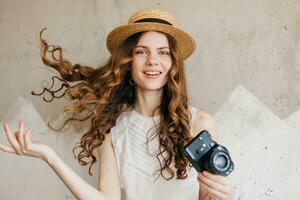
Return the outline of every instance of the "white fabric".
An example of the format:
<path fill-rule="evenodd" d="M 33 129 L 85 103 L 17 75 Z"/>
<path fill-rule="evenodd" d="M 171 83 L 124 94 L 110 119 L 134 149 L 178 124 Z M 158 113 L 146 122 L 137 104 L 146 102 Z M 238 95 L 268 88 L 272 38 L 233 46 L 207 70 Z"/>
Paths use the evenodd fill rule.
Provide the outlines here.
<path fill-rule="evenodd" d="M 198 200 L 199 185 L 197 179 L 197 173 L 194 168 L 190 168 L 186 179 L 182 180 L 174 178 L 168 181 L 161 176 L 159 176 L 160 170 L 160 165 L 156 155 L 158 151 L 158 138 L 154 136 L 154 139 L 148 141 L 148 146 L 147 143 L 147 132 L 148 134 L 148 139 L 154 131 L 153 127 L 159 122 L 159 116 L 151 117 L 146 117 L 133 110 L 132 111 L 123 113 L 121 115 L 117 120 L 116 126 L 111 129 L 112 137 L 112 141 L 118 165 L 118 168 L 121 181 L 122 193 L 122 200 L 163 200 L 167 199 L 176 200 Z M 196 108 L 191 106 L 189 107 L 192 117 L 192 121 L 194 120 L 196 113 Z"/>

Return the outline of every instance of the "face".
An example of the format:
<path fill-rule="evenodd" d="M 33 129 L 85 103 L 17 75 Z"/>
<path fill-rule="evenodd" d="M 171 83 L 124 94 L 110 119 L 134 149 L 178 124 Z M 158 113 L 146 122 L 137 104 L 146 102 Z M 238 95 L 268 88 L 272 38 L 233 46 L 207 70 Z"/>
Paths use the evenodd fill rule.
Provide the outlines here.
<path fill-rule="evenodd" d="M 133 50 L 133 60 L 131 66 L 131 72 L 132 78 L 136 84 L 140 89 L 147 90 L 157 90 L 161 89 L 166 84 L 167 80 L 167 76 L 168 72 L 172 65 L 172 62 L 168 40 L 165 34 L 153 31 L 149 31 L 142 34 L 137 44 Z"/>

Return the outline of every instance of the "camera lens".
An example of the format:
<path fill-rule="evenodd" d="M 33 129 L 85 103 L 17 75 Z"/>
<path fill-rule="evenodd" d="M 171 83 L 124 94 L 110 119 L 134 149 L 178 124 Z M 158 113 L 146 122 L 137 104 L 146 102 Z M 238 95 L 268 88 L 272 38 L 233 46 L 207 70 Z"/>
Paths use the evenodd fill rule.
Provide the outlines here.
<path fill-rule="evenodd" d="M 220 155 L 216 157 L 214 161 L 215 166 L 218 168 L 222 168 L 222 170 L 225 166 L 226 168 L 227 162 L 226 158 L 222 155 Z"/>
<path fill-rule="evenodd" d="M 231 163 L 229 156 L 225 152 L 219 151 L 217 153 L 216 151 L 212 158 L 212 165 L 214 169 L 215 167 L 215 170 L 219 172 L 223 172 L 227 171 L 230 166 L 230 161 Z"/>

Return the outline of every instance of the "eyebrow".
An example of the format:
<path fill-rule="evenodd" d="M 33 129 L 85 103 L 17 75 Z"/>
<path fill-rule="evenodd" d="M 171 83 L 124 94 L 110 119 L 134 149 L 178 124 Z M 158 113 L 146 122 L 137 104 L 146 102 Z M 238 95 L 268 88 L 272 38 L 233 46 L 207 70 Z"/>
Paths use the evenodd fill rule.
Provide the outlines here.
<path fill-rule="evenodd" d="M 138 45 L 134 47 L 137 48 L 139 47 L 148 49 L 150 48 L 144 45 Z M 165 48 L 169 49 L 169 47 L 165 46 L 167 47 L 160 47 L 156 49 L 165 49 Z"/>

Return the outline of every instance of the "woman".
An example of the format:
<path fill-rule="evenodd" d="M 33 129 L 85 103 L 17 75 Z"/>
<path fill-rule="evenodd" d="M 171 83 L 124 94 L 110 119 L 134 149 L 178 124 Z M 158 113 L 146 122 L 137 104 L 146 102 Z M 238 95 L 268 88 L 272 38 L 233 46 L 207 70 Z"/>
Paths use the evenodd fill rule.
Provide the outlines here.
<path fill-rule="evenodd" d="M 11 146 L 0 144 L 0 150 L 16 154 L 36 157 L 46 161 L 66 185 L 77 199 L 101 199 L 105 200 L 124 199 L 218 199 L 226 200 L 232 199 L 232 189 L 228 182 L 227 178 L 205 172 L 199 174 L 189 166 L 181 151 L 184 145 L 202 130 L 207 129 L 215 138 L 216 134 L 215 123 L 212 116 L 202 110 L 189 105 L 187 95 L 183 61 L 195 51 L 195 43 L 192 37 L 177 27 L 175 20 L 169 13 L 158 10 L 141 10 L 132 15 L 127 24 L 114 29 L 107 37 L 107 46 L 112 55 L 105 65 L 97 69 L 77 64 L 73 66 L 69 61 L 63 58 L 61 48 L 57 46 L 49 45 L 41 37 L 41 54 L 43 62 L 48 66 L 55 68 L 60 74 L 61 78 L 55 77 L 63 81 L 62 88 L 66 87 L 65 92 L 74 102 L 64 108 L 64 112 L 71 112 L 74 117 L 68 120 L 64 124 L 72 120 L 83 121 L 90 120 L 91 124 L 89 131 L 84 134 L 80 143 L 76 148 L 81 148 L 78 158 L 79 162 L 84 165 L 90 164 L 90 169 L 96 161 L 96 153 L 99 157 L 99 188 L 95 189 L 81 178 L 64 163 L 51 147 L 30 139 L 31 128 L 24 132 L 24 121 L 20 121 L 19 129 L 14 136 L 7 122 L 3 122 L 7 138 Z M 44 88 L 42 94 L 46 91 L 51 92 L 54 99 L 56 91 L 52 91 L 48 88 Z M 70 86 L 69 82 L 79 81 L 77 85 Z M 50 51 L 52 59 L 47 56 Z M 90 157 L 90 162 L 84 161 Z M 59 57 L 55 56 L 58 51 Z"/>

